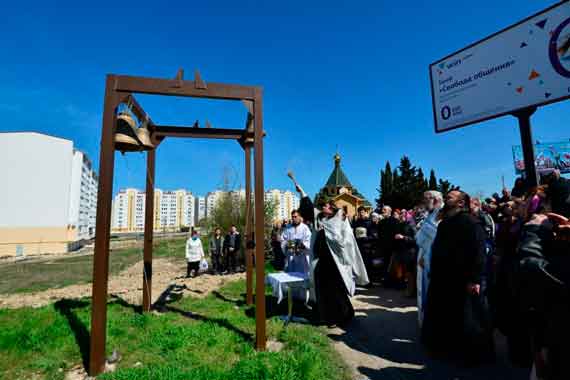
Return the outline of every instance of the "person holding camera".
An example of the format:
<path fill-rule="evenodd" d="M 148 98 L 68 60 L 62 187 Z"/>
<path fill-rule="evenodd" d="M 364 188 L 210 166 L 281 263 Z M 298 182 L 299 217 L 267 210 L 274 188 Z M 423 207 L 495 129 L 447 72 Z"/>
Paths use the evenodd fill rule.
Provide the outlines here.
<path fill-rule="evenodd" d="M 292 222 L 283 232 L 281 245 L 282 249 L 285 254 L 285 272 L 299 272 L 308 275 L 310 270 L 310 252 L 311 232 L 308 226 L 302 222 L 303 220 L 300 214 L 297 210 L 293 210 L 291 214 L 292 218 Z"/>

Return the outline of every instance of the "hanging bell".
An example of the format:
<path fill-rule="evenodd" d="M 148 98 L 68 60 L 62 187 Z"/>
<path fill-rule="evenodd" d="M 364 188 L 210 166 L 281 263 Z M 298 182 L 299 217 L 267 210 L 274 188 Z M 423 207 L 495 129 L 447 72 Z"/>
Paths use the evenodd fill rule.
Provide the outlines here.
<path fill-rule="evenodd" d="M 124 153 L 125 152 L 141 151 L 141 143 L 138 137 L 136 123 L 132 116 L 127 112 L 120 112 L 117 116 L 117 122 L 115 134 L 115 149 Z"/>
<path fill-rule="evenodd" d="M 141 148 L 144 150 L 151 150 L 155 148 L 154 144 L 152 142 L 149 129 L 148 128 L 148 120 L 145 120 L 141 125 L 136 131 L 137 137 L 141 144 Z"/>

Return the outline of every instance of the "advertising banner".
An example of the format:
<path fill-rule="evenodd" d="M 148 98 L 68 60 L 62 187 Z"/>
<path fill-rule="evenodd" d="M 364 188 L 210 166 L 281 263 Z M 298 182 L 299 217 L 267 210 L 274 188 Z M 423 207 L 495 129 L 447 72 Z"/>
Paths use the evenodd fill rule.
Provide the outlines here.
<path fill-rule="evenodd" d="M 535 164 L 538 172 L 542 174 L 551 172 L 555 169 L 559 169 L 561 173 L 570 173 L 570 141 L 566 142 L 537 144 L 534 146 L 535 152 Z M 513 157 L 516 175 L 519 175 L 523 173 L 525 168 L 523 154 L 521 146 L 513 146 Z"/>
<path fill-rule="evenodd" d="M 433 109 L 436 133 L 442 132 L 505 115 L 526 107 L 544 105 L 570 98 L 570 1 L 563 1 L 506 29 L 430 65 L 430 73 Z"/>

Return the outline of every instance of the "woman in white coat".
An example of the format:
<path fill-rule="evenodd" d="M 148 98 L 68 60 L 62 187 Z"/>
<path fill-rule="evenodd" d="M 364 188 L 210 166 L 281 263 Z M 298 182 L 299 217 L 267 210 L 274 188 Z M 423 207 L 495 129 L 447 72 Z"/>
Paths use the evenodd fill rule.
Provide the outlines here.
<path fill-rule="evenodd" d="M 200 267 L 200 263 L 203 258 L 204 260 L 204 252 L 201 240 L 199 238 L 197 231 L 193 230 L 191 237 L 187 240 L 186 245 L 187 272 L 186 277 L 194 277 L 198 272 Z"/>

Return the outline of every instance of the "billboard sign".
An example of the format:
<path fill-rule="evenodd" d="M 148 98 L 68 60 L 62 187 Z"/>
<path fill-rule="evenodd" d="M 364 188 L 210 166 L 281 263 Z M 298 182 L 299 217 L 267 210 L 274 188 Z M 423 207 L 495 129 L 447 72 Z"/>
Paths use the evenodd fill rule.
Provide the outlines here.
<path fill-rule="evenodd" d="M 535 152 L 535 162 L 536 168 L 539 173 L 544 174 L 551 172 L 555 169 L 559 169 L 561 173 L 570 173 L 570 141 L 566 142 L 537 144 L 534 146 Z M 516 175 L 523 175 L 525 168 L 523 154 L 521 146 L 513 146 L 513 157 Z"/>
<path fill-rule="evenodd" d="M 570 98 L 570 1 L 564 1 L 545 10 L 430 65 L 430 73 L 435 129 L 438 133 L 501 116 L 526 107 L 544 105 Z"/>

